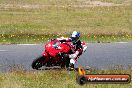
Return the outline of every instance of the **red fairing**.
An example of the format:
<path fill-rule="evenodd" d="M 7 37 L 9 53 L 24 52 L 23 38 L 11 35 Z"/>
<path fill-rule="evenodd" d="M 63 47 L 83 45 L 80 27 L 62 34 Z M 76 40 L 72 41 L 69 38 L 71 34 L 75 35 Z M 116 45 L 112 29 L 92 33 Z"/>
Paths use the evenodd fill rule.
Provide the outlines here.
<path fill-rule="evenodd" d="M 61 42 L 57 40 L 54 40 L 50 42 L 45 45 L 45 52 L 47 52 L 50 56 L 55 57 L 56 57 L 56 54 L 57 56 L 59 52 L 63 52 L 66 53 L 70 52 L 71 48 L 73 48 L 73 47 L 70 42 L 62 43 Z"/>
<path fill-rule="evenodd" d="M 45 52 L 44 51 L 42 55 L 46 57 L 49 55 Z"/>

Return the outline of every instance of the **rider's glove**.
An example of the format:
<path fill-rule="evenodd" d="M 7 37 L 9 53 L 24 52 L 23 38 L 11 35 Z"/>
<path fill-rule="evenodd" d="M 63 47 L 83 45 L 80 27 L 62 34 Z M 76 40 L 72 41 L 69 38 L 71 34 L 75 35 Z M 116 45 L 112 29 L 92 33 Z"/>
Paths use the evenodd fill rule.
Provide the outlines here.
<path fill-rule="evenodd" d="M 87 48 L 87 46 L 85 42 L 81 42 L 83 43 L 81 44 L 83 48 L 83 52 L 85 52 Z"/>
<path fill-rule="evenodd" d="M 85 52 L 87 48 L 87 46 L 83 46 L 83 52 Z"/>

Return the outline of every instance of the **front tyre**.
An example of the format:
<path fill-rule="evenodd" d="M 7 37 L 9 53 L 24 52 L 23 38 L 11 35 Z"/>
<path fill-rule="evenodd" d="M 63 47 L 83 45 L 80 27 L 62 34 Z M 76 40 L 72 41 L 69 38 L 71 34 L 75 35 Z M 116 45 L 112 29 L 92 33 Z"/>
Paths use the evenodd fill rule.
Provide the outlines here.
<path fill-rule="evenodd" d="M 43 66 L 43 62 L 45 59 L 45 57 L 43 56 L 41 56 L 37 58 L 32 62 L 32 68 L 37 70 Z"/>

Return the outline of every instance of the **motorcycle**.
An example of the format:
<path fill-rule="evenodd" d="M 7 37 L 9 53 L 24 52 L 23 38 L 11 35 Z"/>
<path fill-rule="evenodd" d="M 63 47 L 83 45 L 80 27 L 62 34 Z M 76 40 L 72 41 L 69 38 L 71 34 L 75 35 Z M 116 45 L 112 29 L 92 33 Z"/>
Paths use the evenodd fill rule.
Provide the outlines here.
<path fill-rule="evenodd" d="M 42 54 L 42 56 L 40 56 L 34 60 L 33 60 L 32 64 L 32 68 L 37 70 L 43 66 L 50 67 L 56 66 L 60 66 L 62 68 L 66 68 L 64 67 L 68 68 L 70 63 L 69 53 L 70 54 L 71 54 L 75 52 L 75 46 L 70 42 L 62 42 L 56 39 L 55 39 L 53 40 L 52 40 L 46 44 L 45 44 L 44 48 L 45 50 Z M 85 45 L 84 41 L 83 43 L 82 41 L 82 45 Z"/>

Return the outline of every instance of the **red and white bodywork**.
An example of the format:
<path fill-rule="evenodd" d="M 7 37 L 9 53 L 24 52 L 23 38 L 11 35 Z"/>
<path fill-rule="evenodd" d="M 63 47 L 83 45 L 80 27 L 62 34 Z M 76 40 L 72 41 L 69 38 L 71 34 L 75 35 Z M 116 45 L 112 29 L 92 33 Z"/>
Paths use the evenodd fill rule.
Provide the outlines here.
<path fill-rule="evenodd" d="M 53 40 L 52 40 L 44 45 L 44 53 L 43 51 L 42 56 L 39 57 L 34 60 L 32 64 L 32 68 L 34 69 L 38 69 L 43 66 L 57 66 L 66 67 L 64 66 L 68 67 L 70 62 L 70 59 L 68 55 L 74 53 L 75 51 L 76 50 L 74 45 L 70 42 L 63 42 L 63 43 L 58 40 L 59 39 L 55 39 Z M 77 58 L 74 59 L 76 59 L 81 55 L 83 51 L 85 51 L 87 47 L 86 44 L 87 43 L 82 42 L 83 49 L 81 49 L 79 50 L 79 54 Z"/>

